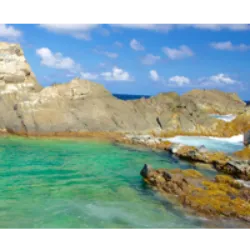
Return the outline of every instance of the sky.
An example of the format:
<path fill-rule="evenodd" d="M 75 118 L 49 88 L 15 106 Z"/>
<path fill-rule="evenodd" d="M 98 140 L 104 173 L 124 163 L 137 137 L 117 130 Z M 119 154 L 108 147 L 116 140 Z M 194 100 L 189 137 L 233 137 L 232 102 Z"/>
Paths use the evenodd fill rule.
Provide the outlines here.
<path fill-rule="evenodd" d="M 218 89 L 231 92 L 237 92 L 242 99 L 250 101 L 250 24 L 186 24 L 182 25 L 178 24 L 84 24 L 0 24 L 0 41 L 6 41 L 21 44 L 26 58 L 36 76 L 39 83 L 43 86 L 48 86 L 54 83 L 64 83 L 78 77 L 103 84 L 111 93 L 124 94 L 155 95 L 160 92 L 166 92 L 173 91 L 182 94 L 192 89 Z"/>

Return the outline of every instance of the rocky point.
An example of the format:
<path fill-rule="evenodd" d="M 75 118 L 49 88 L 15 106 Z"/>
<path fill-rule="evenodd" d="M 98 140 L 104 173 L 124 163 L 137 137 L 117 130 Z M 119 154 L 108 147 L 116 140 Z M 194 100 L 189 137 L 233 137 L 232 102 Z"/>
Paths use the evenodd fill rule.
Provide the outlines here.
<path fill-rule="evenodd" d="M 191 169 L 186 170 L 174 169 L 170 170 L 166 169 L 154 169 L 146 163 L 140 173 L 146 183 L 159 192 L 170 201 L 178 204 L 189 210 L 193 214 L 215 219 L 234 218 L 244 221 L 250 222 L 250 189 L 231 177 L 223 175 L 218 175 L 213 179 L 209 179 L 205 177 L 198 171 Z"/>

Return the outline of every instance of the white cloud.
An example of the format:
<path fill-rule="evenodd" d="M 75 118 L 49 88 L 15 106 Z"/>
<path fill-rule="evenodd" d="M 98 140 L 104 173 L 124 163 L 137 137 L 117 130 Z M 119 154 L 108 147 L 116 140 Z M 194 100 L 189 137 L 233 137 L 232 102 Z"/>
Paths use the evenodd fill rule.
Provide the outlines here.
<path fill-rule="evenodd" d="M 130 43 L 130 46 L 133 50 L 140 51 L 144 50 L 144 48 L 141 44 L 140 42 L 135 39 L 132 39 Z"/>
<path fill-rule="evenodd" d="M 209 79 L 212 81 L 216 82 L 217 83 L 233 84 L 237 81 L 234 80 L 222 73 L 215 75 L 210 77 Z"/>
<path fill-rule="evenodd" d="M 133 81 L 133 77 L 130 76 L 128 72 L 127 72 L 122 69 L 115 66 L 115 68 L 114 66 L 111 72 L 105 72 L 101 73 L 101 77 L 102 75 L 106 81 Z"/>
<path fill-rule="evenodd" d="M 88 79 L 93 80 L 98 78 L 98 74 L 91 73 L 89 72 L 82 72 L 80 73 L 81 77 L 81 78 L 86 79 Z"/>
<path fill-rule="evenodd" d="M 226 75 L 222 73 L 219 73 L 219 74 L 208 77 L 204 77 L 199 79 L 198 82 L 200 82 L 200 85 L 205 86 L 216 86 L 214 87 L 223 86 L 230 86 L 241 82 L 238 81 L 233 79 Z"/>
<path fill-rule="evenodd" d="M 96 24 L 40 24 L 40 27 L 44 28 L 51 32 L 57 33 L 58 34 L 62 34 L 69 35 L 73 37 L 78 39 L 89 40 L 90 38 L 90 31 L 98 27 L 100 25 Z"/>
<path fill-rule="evenodd" d="M 194 55 L 193 51 L 187 46 L 186 45 L 182 45 L 178 48 L 180 49 L 171 48 L 167 47 L 163 47 L 163 51 L 169 58 L 173 60 L 187 58 L 185 57 L 190 57 Z"/>
<path fill-rule="evenodd" d="M 156 70 L 150 70 L 149 72 L 149 76 L 151 80 L 155 81 L 159 81 L 160 79 L 160 78 Z"/>
<path fill-rule="evenodd" d="M 249 30 L 250 28 L 248 21 L 248 17 L 238 16 L 117 16 L 112 18 L 113 23 L 109 24 L 112 26 L 125 28 L 136 29 L 142 29 L 160 31 L 167 31 L 171 30 L 175 28 L 189 28 L 204 29 L 218 31 L 224 29 L 232 30 L 237 31 Z"/>
<path fill-rule="evenodd" d="M 22 32 L 12 26 L 4 24 L 0 24 L 0 38 L 2 38 L 10 40 L 15 40 L 21 37 L 22 36 Z"/>
<path fill-rule="evenodd" d="M 110 58 L 117 58 L 119 55 L 116 53 L 110 52 L 104 51 L 106 52 L 102 52 L 102 54 Z"/>
<path fill-rule="evenodd" d="M 51 68 L 62 69 L 70 70 L 74 70 L 79 69 L 80 66 L 76 64 L 74 60 L 72 58 L 68 57 L 64 57 L 60 52 L 54 53 L 48 48 L 41 48 L 36 50 L 36 54 L 41 58 L 41 64 Z"/>
<path fill-rule="evenodd" d="M 114 46 L 121 48 L 123 47 L 123 44 L 121 42 L 117 41 L 115 43 L 114 41 Z"/>
<path fill-rule="evenodd" d="M 250 30 L 250 25 L 248 24 L 190 24 L 186 24 L 181 26 L 184 26 L 182 27 L 188 26 L 186 27 L 191 27 L 199 29 L 205 29 L 215 31 L 219 31 L 225 29 L 233 31 L 239 31 Z"/>
<path fill-rule="evenodd" d="M 250 45 L 242 44 L 237 45 L 233 45 L 231 41 L 227 41 L 225 42 L 215 42 L 210 44 L 211 47 L 218 50 L 236 51 L 245 51 L 250 50 Z"/>
<path fill-rule="evenodd" d="M 180 76 L 176 75 L 178 76 L 174 76 L 170 78 L 169 77 L 169 82 L 172 83 L 173 83 L 178 86 L 180 87 L 184 85 L 186 85 L 190 83 L 190 79 L 184 76 Z"/>
<path fill-rule="evenodd" d="M 146 56 L 142 58 L 141 62 L 144 64 L 148 65 L 152 65 L 155 64 L 159 59 L 160 61 L 160 56 L 158 56 L 151 54 L 147 54 Z"/>

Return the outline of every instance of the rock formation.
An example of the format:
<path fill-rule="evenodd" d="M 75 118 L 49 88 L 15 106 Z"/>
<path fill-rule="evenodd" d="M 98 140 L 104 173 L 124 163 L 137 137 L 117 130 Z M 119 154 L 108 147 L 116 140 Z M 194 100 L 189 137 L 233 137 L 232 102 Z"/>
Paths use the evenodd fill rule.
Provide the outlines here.
<path fill-rule="evenodd" d="M 250 130 L 244 133 L 244 144 L 245 146 L 249 146 L 250 144 Z"/>
<path fill-rule="evenodd" d="M 38 91 L 43 88 L 37 83 L 35 76 L 32 71 L 28 63 L 27 63 L 20 45 L 16 44 L 11 44 L 3 42 L 0 42 L 0 94 L 4 94 L 9 93 L 27 91 Z"/>
<path fill-rule="evenodd" d="M 201 104 L 202 94 L 200 98 L 193 97 L 193 92 L 180 96 L 176 93 L 172 92 L 168 93 L 163 93 L 148 99 L 143 98 L 139 100 L 131 101 L 126 101 L 120 100 L 115 97 L 100 84 L 89 81 L 76 78 L 68 83 L 54 85 L 49 87 L 43 88 L 38 84 L 34 75 L 24 56 L 22 49 L 16 44 L 0 43 L 0 130 L 13 133 L 29 135 L 53 135 L 57 133 L 66 133 L 98 132 L 102 131 L 107 132 L 120 132 L 180 134 L 184 133 L 213 134 L 221 127 L 226 126 L 224 122 L 210 117 Z M 217 112 L 224 104 L 230 110 L 232 106 L 240 110 L 245 104 L 232 94 L 226 94 L 222 92 L 204 97 L 208 106 L 213 104 Z M 223 99 L 227 99 L 226 105 Z M 221 102 L 218 101 L 221 96 Z"/>
<path fill-rule="evenodd" d="M 199 90 L 195 89 L 183 95 L 184 96 L 189 99 L 194 100 L 197 105 L 200 109 L 210 113 L 213 114 L 238 114 L 243 113 L 246 106 L 246 103 L 242 101 L 236 93 L 228 93 L 217 90 Z"/>
<path fill-rule="evenodd" d="M 199 215 L 217 219 L 224 218 L 236 218 L 245 221 L 250 222 L 250 189 L 246 187 L 231 177 L 222 175 L 218 175 L 212 180 L 205 177 L 198 171 L 191 169 L 184 170 L 176 169 L 169 170 L 167 169 L 154 169 L 146 163 L 144 167 L 141 171 L 141 175 L 146 183 L 162 194 L 166 198 L 171 202 L 177 203 L 182 206 L 191 210 L 196 216 Z"/>

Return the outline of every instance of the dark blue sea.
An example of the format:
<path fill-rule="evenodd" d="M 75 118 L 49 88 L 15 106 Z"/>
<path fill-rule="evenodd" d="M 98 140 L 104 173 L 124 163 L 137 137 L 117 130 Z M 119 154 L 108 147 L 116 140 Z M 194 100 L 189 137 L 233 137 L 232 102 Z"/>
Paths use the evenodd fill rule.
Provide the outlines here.
<path fill-rule="evenodd" d="M 146 95 L 138 95 L 122 94 L 114 94 L 112 95 L 122 100 L 134 100 L 139 99 L 143 97 L 145 98 L 149 98 L 152 96 Z M 246 105 L 250 105 L 250 101 L 244 101 L 248 104 Z"/>
<path fill-rule="evenodd" d="M 137 95 L 121 94 L 114 94 L 112 95 L 118 98 L 118 99 L 125 100 L 134 100 L 139 99 L 143 97 L 146 98 L 150 98 L 150 96 L 148 95 Z"/>

